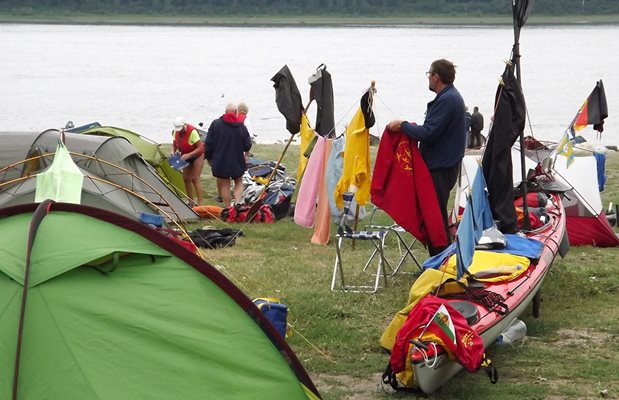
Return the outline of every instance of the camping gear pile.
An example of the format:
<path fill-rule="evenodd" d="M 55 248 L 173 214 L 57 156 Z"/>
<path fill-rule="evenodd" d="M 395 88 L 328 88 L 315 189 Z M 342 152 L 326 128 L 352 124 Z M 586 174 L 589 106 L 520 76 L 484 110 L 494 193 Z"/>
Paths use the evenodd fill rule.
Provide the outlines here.
<path fill-rule="evenodd" d="M 243 196 L 245 204 L 252 205 L 258 201 L 264 205 L 268 205 L 273 214 L 273 218 L 277 220 L 288 216 L 291 206 L 291 200 L 296 187 L 297 182 L 293 177 L 289 176 L 284 165 L 253 158 L 247 160 L 247 170 L 243 176 L 243 181 L 244 189 Z M 271 222 L 268 210 L 261 206 L 259 209 L 262 216 L 257 218 L 253 218 L 251 222 Z M 243 222 L 247 219 L 242 217 L 244 210 L 230 211 L 242 215 L 238 219 L 239 222 Z M 262 194 L 262 200 L 258 199 Z"/>
<path fill-rule="evenodd" d="M 216 248 L 229 247 L 234 245 L 237 237 L 240 237 L 244 235 L 241 230 L 226 228 L 219 229 L 212 227 L 204 227 L 193 230 L 188 233 L 193 243 L 200 248 L 214 249 Z"/>

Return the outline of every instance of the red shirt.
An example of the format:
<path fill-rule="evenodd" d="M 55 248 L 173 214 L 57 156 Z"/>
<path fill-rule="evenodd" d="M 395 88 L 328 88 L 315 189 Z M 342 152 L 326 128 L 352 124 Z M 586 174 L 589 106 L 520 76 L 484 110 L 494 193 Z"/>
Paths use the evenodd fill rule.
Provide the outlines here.
<path fill-rule="evenodd" d="M 441 212 L 438 202 L 432 178 L 417 146 L 417 141 L 411 138 L 402 132 L 389 132 L 386 128 L 380 141 L 372 178 L 371 191 L 371 199 L 372 203 L 386 212 L 394 221 L 424 244 L 430 243 L 435 247 L 440 247 L 448 245 Z"/>

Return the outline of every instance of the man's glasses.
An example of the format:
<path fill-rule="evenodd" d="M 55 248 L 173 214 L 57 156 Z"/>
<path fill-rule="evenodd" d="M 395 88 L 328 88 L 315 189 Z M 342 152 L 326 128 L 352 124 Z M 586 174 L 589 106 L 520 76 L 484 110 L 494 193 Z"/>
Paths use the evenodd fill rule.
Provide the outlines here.
<path fill-rule="evenodd" d="M 425 73 L 428 78 L 432 75 L 436 73 L 435 72 L 429 71 Z"/>

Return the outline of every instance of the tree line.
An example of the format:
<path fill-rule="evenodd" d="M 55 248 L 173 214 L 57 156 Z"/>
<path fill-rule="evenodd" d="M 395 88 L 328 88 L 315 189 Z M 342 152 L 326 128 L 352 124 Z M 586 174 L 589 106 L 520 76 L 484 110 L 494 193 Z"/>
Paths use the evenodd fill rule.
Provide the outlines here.
<path fill-rule="evenodd" d="M 264 15 L 323 15 L 354 16 L 400 16 L 431 15 L 454 16 L 509 15 L 512 0 L 109 0 L 105 1 L 95 0 L 1 0 L 0 5 L 0 12 L 16 15 L 41 14 L 65 14 L 69 13 L 92 14 L 204 15 L 241 15 L 245 16 Z M 533 12 L 537 15 L 578 15 L 619 14 L 619 0 L 535 0 Z"/>

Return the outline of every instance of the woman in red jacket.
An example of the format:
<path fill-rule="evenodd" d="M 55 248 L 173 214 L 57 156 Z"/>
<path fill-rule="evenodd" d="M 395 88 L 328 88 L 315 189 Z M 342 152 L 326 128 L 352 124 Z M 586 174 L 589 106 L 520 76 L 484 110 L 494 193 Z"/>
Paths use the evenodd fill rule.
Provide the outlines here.
<path fill-rule="evenodd" d="M 204 161 L 204 145 L 196 128 L 191 125 L 186 123 L 182 117 L 177 117 L 174 122 L 173 140 L 172 149 L 173 153 L 179 152 L 182 159 L 190 164 L 182 170 L 187 196 L 194 203 L 194 187 L 198 202 L 192 205 L 199 205 L 203 204 L 203 191 L 201 183 L 201 174 Z"/>

